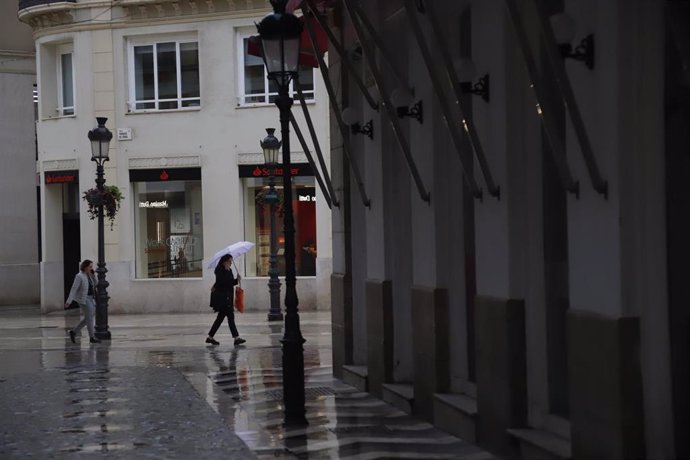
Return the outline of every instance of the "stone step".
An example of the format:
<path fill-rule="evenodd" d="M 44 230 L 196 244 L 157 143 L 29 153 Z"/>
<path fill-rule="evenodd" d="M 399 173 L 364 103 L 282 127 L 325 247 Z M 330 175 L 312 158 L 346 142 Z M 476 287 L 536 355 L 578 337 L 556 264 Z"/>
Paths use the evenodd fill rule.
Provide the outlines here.
<path fill-rule="evenodd" d="M 383 400 L 391 404 L 401 410 L 411 415 L 414 402 L 414 389 L 412 384 L 392 383 L 387 383 L 382 385 Z"/>
<path fill-rule="evenodd" d="M 508 433 L 514 437 L 519 441 L 520 445 L 521 458 L 533 460 L 570 460 L 572 457 L 571 445 L 570 440 L 542 430 L 532 429 L 507 429 Z"/>
<path fill-rule="evenodd" d="M 343 373 L 343 381 L 348 384 L 353 386 L 363 392 L 368 392 L 368 370 L 366 366 L 352 365 L 342 365 Z"/>
<path fill-rule="evenodd" d="M 458 437 L 468 442 L 476 443 L 476 426 L 477 404 L 476 399 L 462 394 L 449 393 L 445 394 L 438 393 L 434 395 L 434 424 L 441 429 Z"/>

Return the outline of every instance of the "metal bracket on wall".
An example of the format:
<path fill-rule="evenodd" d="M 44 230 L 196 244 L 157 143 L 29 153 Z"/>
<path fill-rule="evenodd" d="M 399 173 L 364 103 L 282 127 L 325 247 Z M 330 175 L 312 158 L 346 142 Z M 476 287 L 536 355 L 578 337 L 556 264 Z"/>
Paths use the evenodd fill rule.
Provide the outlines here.
<path fill-rule="evenodd" d="M 514 0 L 506 0 L 510 17 L 514 26 L 520 47 L 522 51 L 528 73 L 531 80 L 531 85 L 534 90 L 537 103 L 537 113 L 542 122 L 548 143 L 563 186 L 567 191 L 579 198 L 579 182 L 574 179 L 567 163 L 566 153 L 564 149 L 564 140 L 555 121 L 551 116 L 552 101 L 549 100 L 545 86 L 542 82 L 535 58 L 530 47 L 526 29 L 522 21 L 516 4 Z"/>
<path fill-rule="evenodd" d="M 602 177 L 597 164 L 588 135 L 585 128 L 583 119 L 573 92 L 571 83 L 565 70 L 564 60 L 560 56 L 553 32 L 539 0 L 531 0 L 537 13 L 541 33 L 545 42 L 545 48 L 546 54 L 556 78 L 566 110 L 569 114 L 594 189 L 608 199 L 608 183 Z M 510 5 L 515 0 L 507 0 Z"/>
<path fill-rule="evenodd" d="M 362 45 L 363 53 L 366 59 L 382 99 L 382 104 L 387 114 L 392 129 L 399 146 L 403 153 L 407 162 L 410 173 L 416 185 L 421 199 L 426 202 L 430 202 L 430 194 L 425 188 L 411 152 L 408 141 L 404 136 L 397 114 L 396 110 L 391 101 L 390 94 L 387 90 L 381 73 L 379 69 L 374 55 L 369 47 L 365 45 L 365 39 L 364 31 L 354 10 L 351 6 L 349 0 L 342 0 L 348 13 L 356 35 Z"/>
<path fill-rule="evenodd" d="M 307 143 L 291 110 L 290 112 L 290 122 L 296 134 L 316 178 L 320 188 L 328 205 L 329 209 L 332 209 L 331 197 L 324 183 L 320 173 L 309 150 Z"/>
<path fill-rule="evenodd" d="M 326 34 L 333 47 L 340 57 L 342 64 L 352 77 L 357 85 L 368 104 L 374 110 L 379 111 L 378 102 L 373 99 L 368 90 L 360 75 L 354 67 L 346 50 L 335 36 L 325 20 L 320 14 L 317 9 L 311 7 L 311 1 L 307 2 L 310 8 L 309 12 L 303 5 L 301 9 L 305 18 L 310 14 L 319 24 Z M 311 38 L 316 36 L 311 24 L 308 20 L 304 20 L 304 24 Z"/>
<path fill-rule="evenodd" d="M 463 128 L 479 164 L 490 195 L 500 200 L 500 188 L 495 183 L 470 112 L 465 105 L 459 77 L 455 71 L 449 49 L 443 34 L 443 30 L 431 2 L 424 2 L 425 12 L 430 21 L 437 47 L 440 52 L 442 63 L 455 94 L 455 104 L 459 110 Z M 419 10 L 413 0 L 405 0 L 405 6 L 410 23 L 423 57 L 442 110 L 444 120 L 450 133 L 457 152 L 460 156 L 462 165 L 462 140 L 460 128 L 454 121 L 451 107 L 448 102 L 451 98 L 447 96 L 444 88 L 443 79 L 436 66 L 416 15 Z M 477 193 L 470 187 L 475 198 L 481 198 L 481 190 Z M 467 167 L 463 165 L 464 170 L 468 171 Z M 465 172 L 467 177 L 470 172 Z"/>
<path fill-rule="evenodd" d="M 343 151 L 347 159 L 358 187 L 361 199 L 365 207 L 370 208 L 371 202 L 366 193 L 364 185 L 361 178 L 361 174 L 357 165 L 351 155 L 351 148 L 349 132 L 349 128 L 342 119 L 342 114 L 334 88 L 328 74 L 328 68 L 319 49 L 314 31 L 310 26 L 308 21 L 305 21 L 307 31 L 311 41 L 313 50 L 318 61 L 321 74 L 328 94 L 331 107 L 339 128 L 343 141 Z M 328 26 L 325 22 L 322 26 L 325 31 Z"/>
<path fill-rule="evenodd" d="M 334 206 L 339 207 L 339 202 L 336 197 L 324 158 L 312 119 L 306 104 L 303 92 L 300 85 L 295 85 L 297 89 L 297 94 L 303 113 L 320 165 L 325 183 Z"/>
<path fill-rule="evenodd" d="M 453 122 L 453 114 L 444 90 L 443 89 L 443 80 L 437 69 L 432 57 L 421 27 L 417 18 L 417 6 L 413 0 L 405 0 L 405 6 L 412 30 L 420 50 L 431 79 L 432 86 L 436 92 L 443 115 L 443 121 L 445 122 L 456 150 L 460 154 L 462 150 L 462 138 L 459 129 Z M 470 191 L 475 198 L 482 199 L 482 192 L 470 171 L 470 169 L 464 164 L 462 155 L 460 155 L 460 161 L 462 168 L 462 172 Z M 467 114 L 461 110 L 461 114 L 463 118 L 463 125 L 468 132 L 468 120 L 465 115 Z M 497 188 L 494 184 L 494 190 L 490 193 L 497 197 L 501 195 Z M 477 147 L 473 145 L 476 153 Z M 461 107 L 459 101 L 457 107 Z M 479 152 L 482 152 L 480 145 Z M 472 135 L 469 140 L 473 140 Z M 493 178 L 491 182 L 493 185 Z"/>

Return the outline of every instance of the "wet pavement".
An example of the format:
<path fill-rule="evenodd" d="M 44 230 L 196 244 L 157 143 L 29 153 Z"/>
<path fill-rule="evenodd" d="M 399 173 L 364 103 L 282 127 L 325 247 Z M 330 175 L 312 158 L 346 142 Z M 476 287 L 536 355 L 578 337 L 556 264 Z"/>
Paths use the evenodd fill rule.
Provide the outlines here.
<path fill-rule="evenodd" d="M 398 458 L 483 460 L 493 456 L 332 377 L 330 312 L 307 312 L 301 314 L 302 331 L 305 338 L 305 375 L 307 426 L 284 426 L 282 417 L 281 324 L 268 324 L 264 313 L 237 314 L 238 330 L 247 343 L 235 348 L 226 325 L 215 335 L 221 346 L 209 346 L 203 342 L 214 316 L 210 314 L 117 315 L 110 318 L 112 341 L 89 345 L 87 336 L 73 345 L 65 331 L 79 320 L 76 311 L 41 316 L 34 307 L 0 307 L 0 458 L 162 458 L 359 459 Z"/>

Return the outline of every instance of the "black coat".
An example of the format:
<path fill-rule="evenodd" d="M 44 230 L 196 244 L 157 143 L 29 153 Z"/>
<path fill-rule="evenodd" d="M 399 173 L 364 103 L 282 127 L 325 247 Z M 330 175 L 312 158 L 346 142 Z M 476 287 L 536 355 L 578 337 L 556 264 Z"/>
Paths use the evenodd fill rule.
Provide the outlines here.
<path fill-rule="evenodd" d="M 216 311 L 227 309 L 232 310 L 234 303 L 234 286 L 238 284 L 238 281 L 231 270 L 227 270 L 221 265 L 216 267 L 214 272 L 216 279 L 211 292 L 210 306 Z"/>

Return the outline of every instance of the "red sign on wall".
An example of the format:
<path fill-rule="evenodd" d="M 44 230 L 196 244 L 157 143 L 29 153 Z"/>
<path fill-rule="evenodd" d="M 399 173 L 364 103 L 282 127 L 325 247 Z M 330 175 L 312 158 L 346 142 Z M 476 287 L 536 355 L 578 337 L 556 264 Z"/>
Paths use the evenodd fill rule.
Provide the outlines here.
<path fill-rule="evenodd" d="M 239 177 L 268 177 L 270 174 L 270 169 L 263 165 L 239 165 Z M 301 164 L 292 164 L 290 170 L 291 176 L 312 176 L 313 174 L 312 170 L 309 164 Z M 273 169 L 274 176 L 278 178 L 283 175 L 283 166 L 278 166 Z"/>
<path fill-rule="evenodd" d="M 44 172 L 44 178 L 45 184 L 53 184 L 74 183 L 78 183 L 78 171 L 56 171 L 52 172 Z"/>

